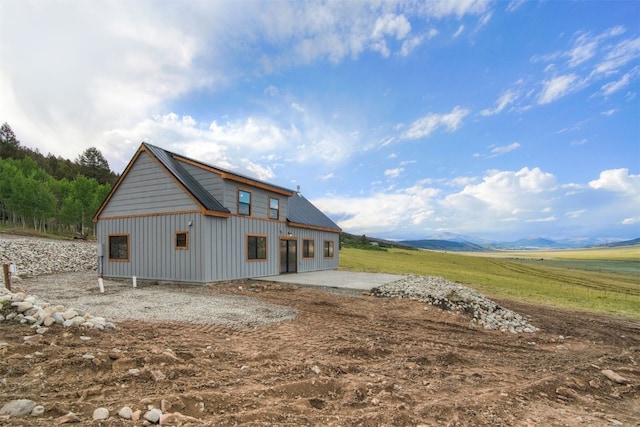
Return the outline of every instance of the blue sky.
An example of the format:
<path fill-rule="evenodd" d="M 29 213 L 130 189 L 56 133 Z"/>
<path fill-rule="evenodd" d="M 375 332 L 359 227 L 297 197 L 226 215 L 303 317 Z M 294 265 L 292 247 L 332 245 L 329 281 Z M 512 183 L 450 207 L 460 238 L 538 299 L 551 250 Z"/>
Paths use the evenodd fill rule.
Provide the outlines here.
<path fill-rule="evenodd" d="M 634 1 L 370 1 L 315 2 L 253 1 L 29 1 L 5 0 L 0 2 L 0 122 L 9 122 L 23 145 L 73 159 L 91 145 L 100 148 L 114 171 L 121 172 L 142 141 L 225 168 L 294 189 L 300 185 L 304 194 L 348 232 L 392 239 L 416 239 L 450 232 L 497 240 L 515 240 L 522 237 L 627 239 L 640 237 L 640 2 Z"/>

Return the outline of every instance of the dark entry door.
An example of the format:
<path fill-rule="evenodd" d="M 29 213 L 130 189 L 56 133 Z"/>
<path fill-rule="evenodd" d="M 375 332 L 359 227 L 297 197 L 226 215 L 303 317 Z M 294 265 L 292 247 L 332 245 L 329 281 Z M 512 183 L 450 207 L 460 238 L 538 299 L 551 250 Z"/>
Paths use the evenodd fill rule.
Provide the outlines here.
<path fill-rule="evenodd" d="M 289 240 L 281 239 L 280 242 L 280 273 L 292 273 L 297 272 L 297 249 L 296 240 Z"/>

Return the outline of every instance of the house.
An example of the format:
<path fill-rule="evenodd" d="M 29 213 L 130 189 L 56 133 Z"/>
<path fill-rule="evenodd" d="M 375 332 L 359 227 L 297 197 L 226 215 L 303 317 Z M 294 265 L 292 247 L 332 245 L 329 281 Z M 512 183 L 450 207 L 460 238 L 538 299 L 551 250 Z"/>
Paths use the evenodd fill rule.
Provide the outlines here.
<path fill-rule="evenodd" d="M 143 280 L 196 282 L 200 283 L 338 268 L 340 228 L 298 192 L 274 185 L 200 162 L 147 143 L 142 143 L 120 178 L 102 204 L 94 217 L 97 229 L 99 273 L 107 278 L 126 278 L 134 276 Z"/>

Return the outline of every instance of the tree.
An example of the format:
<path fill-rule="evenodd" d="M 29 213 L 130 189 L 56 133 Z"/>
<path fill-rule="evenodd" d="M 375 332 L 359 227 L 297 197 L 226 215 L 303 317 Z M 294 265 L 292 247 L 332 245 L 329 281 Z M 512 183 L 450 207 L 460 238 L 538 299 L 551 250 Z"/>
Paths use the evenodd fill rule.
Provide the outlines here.
<path fill-rule="evenodd" d="M 15 158 L 20 150 L 20 144 L 10 126 L 5 122 L 0 128 L 0 158 Z"/>
<path fill-rule="evenodd" d="M 107 161 L 99 150 L 94 147 L 90 147 L 81 154 L 76 161 L 76 163 L 80 168 L 80 173 L 89 178 L 93 178 L 97 181 L 102 184 L 111 182 L 113 175 L 110 169 Z"/>

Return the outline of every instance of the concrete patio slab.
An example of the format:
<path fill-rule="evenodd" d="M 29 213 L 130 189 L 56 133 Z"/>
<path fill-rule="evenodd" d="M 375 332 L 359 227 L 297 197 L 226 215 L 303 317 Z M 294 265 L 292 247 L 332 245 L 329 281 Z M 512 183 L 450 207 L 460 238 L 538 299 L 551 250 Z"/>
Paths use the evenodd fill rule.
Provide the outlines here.
<path fill-rule="evenodd" d="M 368 290 L 381 285 L 399 280 L 405 277 L 401 275 L 377 273 L 356 272 L 333 270 L 325 270 L 321 271 L 287 274 L 257 278 L 251 280 L 269 281 L 312 286 L 319 286 L 345 289 Z"/>

